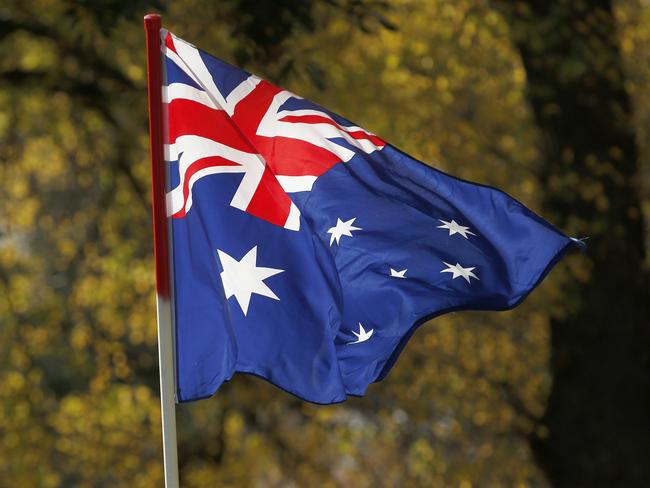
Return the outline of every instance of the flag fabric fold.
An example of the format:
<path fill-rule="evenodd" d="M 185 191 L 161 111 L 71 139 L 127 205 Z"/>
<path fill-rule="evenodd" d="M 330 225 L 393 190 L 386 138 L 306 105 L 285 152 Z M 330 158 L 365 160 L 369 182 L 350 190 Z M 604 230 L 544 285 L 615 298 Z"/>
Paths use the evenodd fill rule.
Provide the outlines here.
<path fill-rule="evenodd" d="M 449 176 L 408 156 L 370 132 L 313 103 L 213 57 L 165 31 L 162 44 L 165 78 L 162 94 L 168 120 L 165 154 L 169 170 L 167 209 L 171 218 L 177 393 L 180 402 L 208 397 L 237 372 L 252 373 L 305 400 L 327 404 L 364 394 L 369 384 L 385 377 L 416 327 L 428 319 L 455 310 L 508 310 L 522 301 L 568 249 L 582 246 L 502 191 Z"/>

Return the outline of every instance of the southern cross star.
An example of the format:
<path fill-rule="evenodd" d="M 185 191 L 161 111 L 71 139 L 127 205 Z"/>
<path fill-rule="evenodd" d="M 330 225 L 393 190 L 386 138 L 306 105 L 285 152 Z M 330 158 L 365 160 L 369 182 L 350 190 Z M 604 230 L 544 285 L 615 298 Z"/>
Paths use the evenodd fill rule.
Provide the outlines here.
<path fill-rule="evenodd" d="M 461 235 L 466 239 L 468 239 L 467 234 L 476 235 L 475 233 L 471 232 L 467 226 L 463 226 L 459 225 L 456 221 L 452 219 L 450 223 L 446 221 L 441 219 L 437 219 L 444 224 L 436 227 L 449 230 L 449 236 L 453 235 L 457 233 Z"/>
<path fill-rule="evenodd" d="M 268 297 L 276 300 L 280 300 L 275 294 L 263 281 L 268 278 L 284 271 L 285 270 L 256 266 L 257 250 L 257 246 L 255 246 L 239 261 L 222 251 L 217 249 L 218 256 L 222 266 L 223 270 L 220 275 L 222 280 L 226 299 L 228 299 L 234 295 L 245 316 L 247 315 L 248 310 L 251 297 L 253 293 Z"/>
<path fill-rule="evenodd" d="M 405 275 L 407 269 L 404 269 L 400 271 L 398 271 L 392 268 L 390 268 L 390 275 L 391 277 L 402 278 L 402 279 L 406 278 Z"/>
<path fill-rule="evenodd" d="M 453 273 L 452 279 L 457 279 L 455 278 L 461 277 L 465 279 L 469 284 L 471 278 L 480 279 L 473 273 L 474 267 L 469 267 L 465 268 L 458 263 L 456 265 L 452 265 L 448 263 L 443 261 L 443 262 L 447 267 L 447 269 L 442 270 L 441 273 Z"/>
<path fill-rule="evenodd" d="M 351 331 L 357 338 L 357 340 L 347 343 L 350 344 L 356 344 L 367 341 L 373 335 L 374 329 L 369 329 L 371 330 L 366 331 L 361 323 L 359 323 L 359 332 Z"/>
<path fill-rule="evenodd" d="M 356 227 L 352 225 L 356 219 L 356 217 L 344 222 L 338 217 L 336 226 L 330 228 L 327 233 L 331 234 L 330 243 L 330 247 L 335 240 L 338 246 L 341 236 L 348 236 L 352 237 L 352 231 L 361 230 L 363 229 Z"/>

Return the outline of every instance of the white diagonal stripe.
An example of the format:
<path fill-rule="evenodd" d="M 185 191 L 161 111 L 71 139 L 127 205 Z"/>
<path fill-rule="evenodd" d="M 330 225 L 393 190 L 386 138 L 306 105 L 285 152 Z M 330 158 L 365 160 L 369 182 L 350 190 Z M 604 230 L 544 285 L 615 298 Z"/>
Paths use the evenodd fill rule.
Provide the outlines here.
<path fill-rule="evenodd" d="M 257 85 L 261 82 L 260 78 L 254 75 L 251 75 L 230 92 L 226 98 L 226 104 L 228 108 L 227 112 L 232 115 L 237 104 L 254 90 Z"/>
<path fill-rule="evenodd" d="M 227 110 L 227 104 L 225 99 L 214 82 L 213 78 L 204 63 L 197 48 L 190 44 L 178 38 L 172 34 L 175 47 L 179 57 L 185 65 L 183 68 L 185 72 L 190 72 L 195 80 L 202 86 L 213 100 L 214 103 L 231 115 L 232 113 Z"/>
<path fill-rule="evenodd" d="M 162 99 L 163 103 L 169 103 L 174 100 L 181 99 L 195 101 L 214 109 L 218 109 L 208 94 L 203 90 L 198 89 L 195 87 L 182 83 L 173 83 L 167 86 L 163 86 L 163 94 Z"/>
<path fill-rule="evenodd" d="M 172 61 L 184 72 L 196 83 L 200 85 L 199 81 L 192 71 L 188 68 L 181 58 L 179 57 L 177 53 L 166 47 L 165 47 L 163 43 L 162 53 L 168 58 Z"/>
<path fill-rule="evenodd" d="M 345 131 L 339 128 L 326 123 L 317 123 L 289 122 L 277 121 L 275 125 L 278 129 L 279 134 L 287 134 L 291 133 L 294 138 L 308 141 L 316 145 L 323 145 L 315 142 L 319 140 L 333 138 L 344 138 L 348 143 L 361 149 L 368 154 L 378 149 L 377 145 L 367 139 L 356 139 L 351 136 Z"/>
<path fill-rule="evenodd" d="M 261 80 L 259 77 L 252 75 L 242 82 L 229 93 L 227 97 L 222 94 L 215 83 L 197 48 L 172 34 L 172 38 L 178 55 L 168 56 L 178 64 L 180 68 L 205 89 L 212 101 L 212 105 L 217 106 L 225 111 L 229 115 L 233 115 L 236 105 L 249 94 L 251 93 Z"/>
<path fill-rule="evenodd" d="M 288 116 L 317 116 L 326 118 L 331 120 L 345 130 L 351 132 L 357 131 L 361 131 L 366 133 L 370 135 L 375 135 L 370 132 L 360 127 L 356 126 L 348 126 L 344 125 L 337 121 L 327 113 L 322 111 L 307 109 L 302 109 L 300 110 L 292 110 L 290 111 L 286 110 L 280 111 L 277 115 L 278 120 Z"/>

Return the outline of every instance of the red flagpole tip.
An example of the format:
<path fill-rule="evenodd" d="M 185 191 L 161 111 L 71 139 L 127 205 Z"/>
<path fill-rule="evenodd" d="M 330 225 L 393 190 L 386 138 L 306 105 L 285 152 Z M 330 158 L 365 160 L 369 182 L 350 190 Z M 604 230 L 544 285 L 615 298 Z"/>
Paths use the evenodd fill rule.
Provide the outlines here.
<path fill-rule="evenodd" d="M 161 17 L 159 14 L 155 13 L 150 13 L 144 16 L 144 22 L 146 26 L 156 25 L 160 26 L 161 22 Z"/>
<path fill-rule="evenodd" d="M 161 41 L 160 37 L 161 21 L 160 15 L 152 13 L 144 16 L 144 25 L 146 36 L 148 84 L 148 96 L 150 120 L 150 138 L 152 189 L 153 224 L 154 236 L 154 255 L 155 259 L 157 292 L 162 297 L 170 297 L 169 268 L 169 256 L 166 213 L 165 208 L 165 177 L 163 157 L 163 138 L 161 75 Z"/>

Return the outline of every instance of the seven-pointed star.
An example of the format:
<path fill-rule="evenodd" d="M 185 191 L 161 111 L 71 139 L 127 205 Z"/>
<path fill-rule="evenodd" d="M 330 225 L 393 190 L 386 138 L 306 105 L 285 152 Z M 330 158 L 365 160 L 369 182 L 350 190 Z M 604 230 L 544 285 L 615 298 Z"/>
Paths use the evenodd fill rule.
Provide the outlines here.
<path fill-rule="evenodd" d="M 359 230 L 363 229 L 356 227 L 352 225 L 356 219 L 356 217 L 344 222 L 338 217 L 336 226 L 330 228 L 327 233 L 331 234 L 330 245 L 331 246 L 335 240 L 338 246 L 341 236 L 348 236 L 352 237 L 352 231 Z"/>
<path fill-rule="evenodd" d="M 359 321 L 358 326 L 359 324 L 359 332 L 351 331 L 357 338 L 357 340 L 350 342 L 347 343 L 350 344 L 356 344 L 367 341 L 368 340 L 372 337 L 374 330 L 375 329 L 371 329 L 367 331 L 366 331 L 363 326 Z"/>
<path fill-rule="evenodd" d="M 469 227 L 459 225 L 456 221 L 452 219 L 450 223 L 446 221 L 441 219 L 437 219 L 444 224 L 436 227 L 449 230 L 449 236 L 459 233 L 461 235 L 466 239 L 468 239 L 467 234 L 476 235 L 474 232 L 469 231 Z"/>
<path fill-rule="evenodd" d="M 390 276 L 393 277 L 405 279 L 405 274 L 407 270 L 408 269 L 404 269 L 400 271 L 398 271 L 392 268 L 390 268 Z"/>
<path fill-rule="evenodd" d="M 261 267 L 256 266 L 257 252 L 257 246 L 255 246 L 239 261 L 222 251 L 217 249 L 218 256 L 222 266 L 223 270 L 220 275 L 222 280 L 226 299 L 228 299 L 234 295 L 245 316 L 247 315 L 248 310 L 251 297 L 253 293 L 268 297 L 276 300 L 280 300 L 275 294 L 264 282 L 265 279 L 285 271 L 280 269 Z"/>
<path fill-rule="evenodd" d="M 441 271 L 442 274 L 447 272 L 453 274 L 452 279 L 455 279 L 459 277 L 463 277 L 470 284 L 470 278 L 474 278 L 478 280 L 480 279 L 472 272 L 476 267 L 471 267 L 465 268 L 458 263 L 456 265 L 452 265 L 448 263 L 443 261 L 443 262 L 448 268 Z"/>

